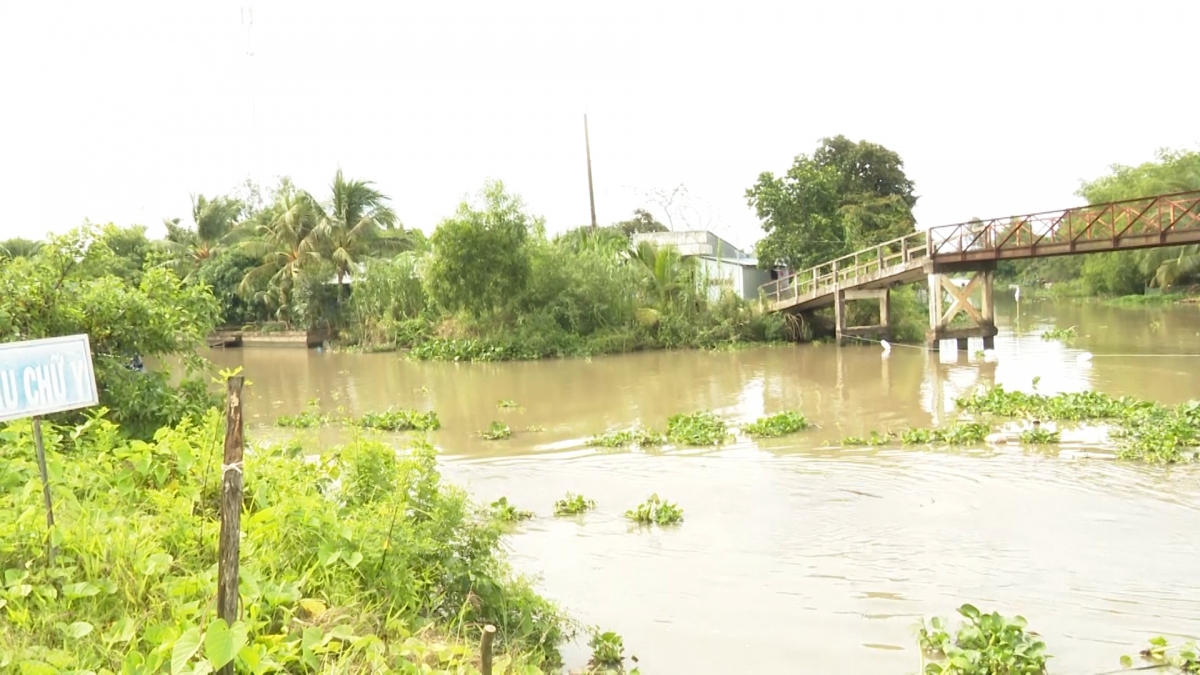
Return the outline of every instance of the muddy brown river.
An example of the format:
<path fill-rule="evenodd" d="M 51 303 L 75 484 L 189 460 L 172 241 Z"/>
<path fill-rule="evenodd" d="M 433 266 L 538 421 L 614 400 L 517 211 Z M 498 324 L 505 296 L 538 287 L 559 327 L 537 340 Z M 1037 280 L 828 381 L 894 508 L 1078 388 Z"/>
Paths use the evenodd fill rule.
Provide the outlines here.
<path fill-rule="evenodd" d="M 897 345 L 885 360 L 878 346 L 811 345 L 761 348 L 726 353 L 675 352 L 527 363 L 413 363 L 396 354 L 348 354 L 286 349 L 214 349 L 209 355 L 222 366 L 243 365 L 250 380 L 252 431 L 260 437 L 281 433 L 269 427 L 277 415 L 300 412 L 310 399 L 355 413 L 401 406 L 436 410 L 444 427 L 431 436 L 443 454 L 445 475 L 485 503 L 503 495 L 539 515 L 508 537 L 514 564 L 582 622 L 618 632 L 647 675 L 755 673 L 916 673 L 921 665 L 913 627 L 921 616 L 951 615 L 962 602 L 1024 616 L 1048 644 L 1054 673 L 1090 674 L 1118 669 L 1121 654 L 1134 654 L 1155 634 L 1175 641 L 1200 636 L 1200 466 L 1160 467 L 1116 461 L 1110 448 L 1083 434 L 1051 451 L 996 445 L 950 450 L 899 447 L 841 448 L 835 442 L 844 436 L 944 422 L 960 393 L 998 383 L 1012 389 L 1052 392 L 1090 389 L 1175 403 L 1200 397 L 1200 305 L 1118 309 L 1094 304 L 1021 301 L 1019 305 L 999 302 L 995 360 L 955 352 L 948 342 L 941 356 Z M 663 428 L 668 415 L 710 408 L 735 423 L 786 409 L 798 409 L 820 428 L 772 441 L 739 441 L 718 449 L 667 449 L 657 453 L 591 450 L 583 442 L 597 432 L 638 423 Z M 630 527 L 622 514 L 654 491 L 685 509 L 685 522 L 675 529 Z M 553 519 L 552 503 L 567 491 L 584 492 L 599 508 L 581 519 Z M 515 431 L 511 440 L 488 442 L 474 435 L 493 420 L 504 420 Z M 1040 340 L 1042 330 L 1075 325 L 1081 336 L 1070 345 Z M 588 658 L 585 646 L 567 647 L 568 666 L 577 667 Z M 520 410 L 498 410 L 501 398 L 518 402 Z"/>

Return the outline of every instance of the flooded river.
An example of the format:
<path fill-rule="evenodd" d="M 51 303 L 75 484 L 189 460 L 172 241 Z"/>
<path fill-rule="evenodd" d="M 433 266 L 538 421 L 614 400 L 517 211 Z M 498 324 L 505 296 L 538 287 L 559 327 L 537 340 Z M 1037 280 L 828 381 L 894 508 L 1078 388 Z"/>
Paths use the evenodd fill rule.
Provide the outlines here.
<path fill-rule="evenodd" d="M 647 675 L 755 673 L 916 673 L 920 664 L 914 625 L 921 616 L 951 615 L 962 602 L 1025 616 L 1050 646 L 1053 673 L 1097 673 L 1119 668 L 1119 656 L 1134 653 L 1153 635 L 1200 636 L 1200 467 L 1152 467 L 1114 461 L 1108 449 L 1076 442 L 1056 451 L 1024 451 L 1014 445 L 955 450 L 835 447 L 842 436 L 944 422 L 956 396 L 981 385 L 1028 390 L 1035 375 L 1042 393 L 1091 389 L 1175 403 L 1200 396 L 1200 305 L 1132 309 L 1012 300 L 999 303 L 995 361 L 955 353 L 948 342 L 941 356 L 897 345 L 886 360 L 877 346 L 805 345 L 722 353 L 678 352 L 530 363 L 481 364 L 413 363 L 393 354 L 360 355 L 285 349 L 211 351 L 220 365 L 243 365 L 253 383 L 250 413 L 260 438 L 277 415 L 302 411 L 310 398 L 355 413 L 401 406 L 437 410 L 444 427 L 434 434 L 447 476 L 485 503 L 502 495 L 539 514 L 509 538 L 515 565 L 579 619 L 620 633 Z M 776 440 L 653 453 L 598 451 L 582 446 L 589 435 L 637 423 L 663 428 L 669 415 L 705 409 L 740 422 L 789 408 L 801 411 L 820 428 Z M 621 514 L 654 492 L 680 504 L 687 520 L 678 528 L 644 530 L 629 526 Z M 552 503 L 568 491 L 584 492 L 599 508 L 580 520 L 551 518 Z M 487 442 L 474 436 L 494 419 L 508 422 L 515 434 L 507 441 Z M 1077 325 L 1080 336 L 1071 346 L 1039 339 L 1043 329 Z M 582 665 L 587 649 L 573 646 L 566 653 L 570 666 Z M 501 398 L 518 402 L 520 410 L 498 410 Z M 1082 349 L 1095 354 L 1089 363 L 1076 359 Z"/>

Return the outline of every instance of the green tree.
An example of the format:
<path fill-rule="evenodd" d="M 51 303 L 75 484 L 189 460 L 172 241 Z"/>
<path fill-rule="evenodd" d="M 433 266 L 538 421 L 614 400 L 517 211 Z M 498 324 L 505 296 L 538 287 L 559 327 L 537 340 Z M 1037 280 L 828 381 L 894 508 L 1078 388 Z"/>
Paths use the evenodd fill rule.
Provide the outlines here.
<path fill-rule="evenodd" d="M 644 233 L 667 232 L 668 228 L 663 224 L 657 220 L 654 216 L 644 209 L 639 208 L 634 211 L 633 216 L 629 219 L 615 223 L 612 227 L 624 233 L 627 238 L 638 233 Z"/>
<path fill-rule="evenodd" d="M 239 288 L 248 273 L 260 264 L 261 260 L 241 250 L 231 249 L 219 253 L 206 260 L 186 278 L 187 283 L 208 285 L 221 308 L 219 320 L 221 325 L 238 326 L 253 322 L 259 318 L 256 313 L 263 305 L 253 299 L 256 294 L 239 292 Z"/>
<path fill-rule="evenodd" d="M 147 262 L 155 259 L 156 242 L 152 242 L 146 235 L 146 227 L 138 225 L 122 227 L 109 223 L 94 229 L 86 229 L 101 242 L 110 253 L 108 272 L 136 285 L 140 279 Z"/>
<path fill-rule="evenodd" d="M 756 246 L 758 258 L 766 266 L 781 264 L 796 269 L 803 269 L 842 255 L 849 250 L 844 223 L 838 215 L 837 185 L 840 179 L 834 169 L 817 165 L 812 159 L 800 155 L 785 176 L 777 177 L 767 171 L 761 174 L 756 184 L 746 192 L 749 202 L 762 222 L 766 235 Z"/>
<path fill-rule="evenodd" d="M 465 311 L 474 318 L 479 318 L 509 306 L 520 297 L 526 287 L 530 271 L 529 253 L 526 246 L 531 228 L 542 230 L 541 223 L 525 213 L 523 204 L 519 197 L 506 191 L 501 181 L 488 181 L 479 196 L 481 203 L 477 206 L 463 201 L 454 216 L 441 222 L 431 238 L 433 253 L 426 275 L 427 294 L 438 307 L 451 312 Z"/>
<path fill-rule="evenodd" d="M 1163 149 L 1156 154 L 1156 160 L 1135 166 L 1113 165 L 1108 175 L 1082 183 L 1077 194 L 1092 204 L 1141 198 L 1155 195 L 1200 190 L 1200 152 Z M 1142 285 L 1149 283 L 1161 287 L 1169 287 L 1194 278 L 1200 271 L 1200 246 L 1188 246 L 1152 249 L 1140 252 L 1105 254 L 1115 259 L 1103 265 L 1110 273 L 1120 268 L 1125 276 L 1133 276 L 1140 273 Z"/>
<path fill-rule="evenodd" d="M 321 215 L 320 220 L 313 232 L 316 249 L 333 267 L 337 283 L 338 297 L 342 298 L 343 281 L 353 276 L 355 269 L 369 257 L 398 253 L 408 246 L 402 232 L 395 229 L 398 221 L 394 212 L 387 204 L 388 198 L 380 192 L 368 181 L 346 179 L 339 168 L 331 186 L 331 202 Z"/>
<path fill-rule="evenodd" d="M 781 177 L 765 171 L 745 194 L 762 223 L 767 235 L 758 244 L 758 256 L 766 264 L 785 264 L 795 269 L 816 265 L 838 256 L 913 232 L 915 224 L 912 211 L 917 199 L 912 181 L 905 175 L 899 155 L 883 146 L 865 141 L 855 142 L 839 136 L 825 139 L 811 157 L 803 154 L 796 157 L 791 168 Z"/>
<path fill-rule="evenodd" d="M 1019 279 L 1062 282 L 1077 281 L 1080 292 L 1089 294 L 1120 295 L 1141 293 L 1147 285 L 1165 288 L 1193 281 L 1200 275 L 1200 246 L 1191 245 L 1062 257 L 1014 263 L 1012 267 Z M 1107 174 L 1090 181 L 1083 181 L 1076 194 L 1092 205 L 1143 198 L 1163 194 L 1200 190 L 1200 152 L 1192 151 L 1160 150 L 1154 160 L 1135 166 L 1113 165 Z"/>
<path fill-rule="evenodd" d="M 186 380 L 179 388 L 171 385 L 170 373 L 160 367 L 151 372 L 136 372 L 126 367 L 133 356 L 150 357 L 181 356 L 187 372 L 202 367 L 196 352 L 215 323 L 218 305 L 206 286 L 184 284 L 172 271 L 152 266 L 145 270 L 136 284 L 111 272 L 122 263 L 99 226 L 90 225 L 53 238 L 34 257 L 18 259 L 0 266 L 0 341 L 24 340 L 83 333 L 90 337 L 101 404 L 110 409 L 110 416 L 138 435 L 143 437 L 162 425 L 177 422 L 187 415 L 204 411 L 210 403 L 202 380 Z"/>

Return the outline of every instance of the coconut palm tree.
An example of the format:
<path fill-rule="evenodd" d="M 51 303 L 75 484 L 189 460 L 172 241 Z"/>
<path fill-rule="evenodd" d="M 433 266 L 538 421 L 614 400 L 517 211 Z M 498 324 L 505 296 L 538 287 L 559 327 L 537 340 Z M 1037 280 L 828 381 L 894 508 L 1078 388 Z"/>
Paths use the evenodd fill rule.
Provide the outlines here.
<path fill-rule="evenodd" d="M 1152 285 L 1162 288 L 1168 288 L 1180 282 L 1200 274 L 1200 245 L 1188 245 L 1175 248 L 1155 249 L 1147 252 L 1143 264 L 1147 271 L 1153 273 Z"/>
<path fill-rule="evenodd" d="M 39 252 L 43 246 L 43 242 L 20 238 L 13 238 L 0 243 L 0 260 L 14 259 L 23 257 L 26 258 L 31 258 Z"/>
<path fill-rule="evenodd" d="M 239 287 L 239 292 L 248 297 L 255 296 L 276 307 L 277 315 L 285 315 L 291 303 L 291 293 L 302 273 L 321 264 L 323 260 L 314 233 L 324 219 L 324 211 L 310 194 L 285 183 L 280 189 L 273 207 L 264 212 L 252 225 L 253 236 L 238 243 L 238 248 L 262 260 L 261 264 L 247 272 Z"/>
<path fill-rule="evenodd" d="M 314 245 L 322 257 L 333 266 L 340 300 L 342 296 L 344 282 L 366 258 L 399 253 L 410 246 L 403 230 L 396 229 L 398 222 L 395 212 L 387 205 L 388 198 L 375 188 L 371 181 L 347 180 L 342 171 L 338 169 L 331 186 L 332 197 L 327 209 L 323 210 L 313 231 Z"/>
<path fill-rule="evenodd" d="M 214 257 L 223 245 L 228 243 L 244 211 L 244 205 L 240 200 L 229 197 L 206 198 L 203 194 L 192 195 L 192 218 L 195 225 L 194 229 L 180 225 L 180 219 L 163 220 L 167 230 L 166 242 L 169 249 L 183 273 L 189 273 Z"/>
<path fill-rule="evenodd" d="M 648 242 L 640 242 L 636 248 L 630 250 L 629 261 L 643 274 L 647 304 L 637 309 L 638 320 L 644 325 L 651 327 L 658 324 L 665 313 L 682 308 L 684 299 L 695 283 L 694 265 L 693 261 L 683 259 L 676 249 L 668 247 L 658 248 Z"/>

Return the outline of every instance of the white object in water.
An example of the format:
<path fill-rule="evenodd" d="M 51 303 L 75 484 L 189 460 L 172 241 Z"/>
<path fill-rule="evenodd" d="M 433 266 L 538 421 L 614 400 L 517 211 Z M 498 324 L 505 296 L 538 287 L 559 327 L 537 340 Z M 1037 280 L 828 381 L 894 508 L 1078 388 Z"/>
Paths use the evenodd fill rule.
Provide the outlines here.
<path fill-rule="evenodd" d="M 883 351 L 882 353 L 885 357 L 889 355 L 891 350 L 891 344 L 886 340 L 881 340 L 880 343 L 882 347 Z"/>
<path fill-rule="evenodd" d="M 995 349 L 985 349 L 983 352 L 983 357 L 985 361 L 993 361 L 997 360 L 997 354 Z"/>
<path fill-rule="evenodd" d="M 1082 363 L 1091 361 L 1093 357 L 1092 353 L 1087 352 L 1083 352 L 1077 355 L 1077 362 Z"/>

